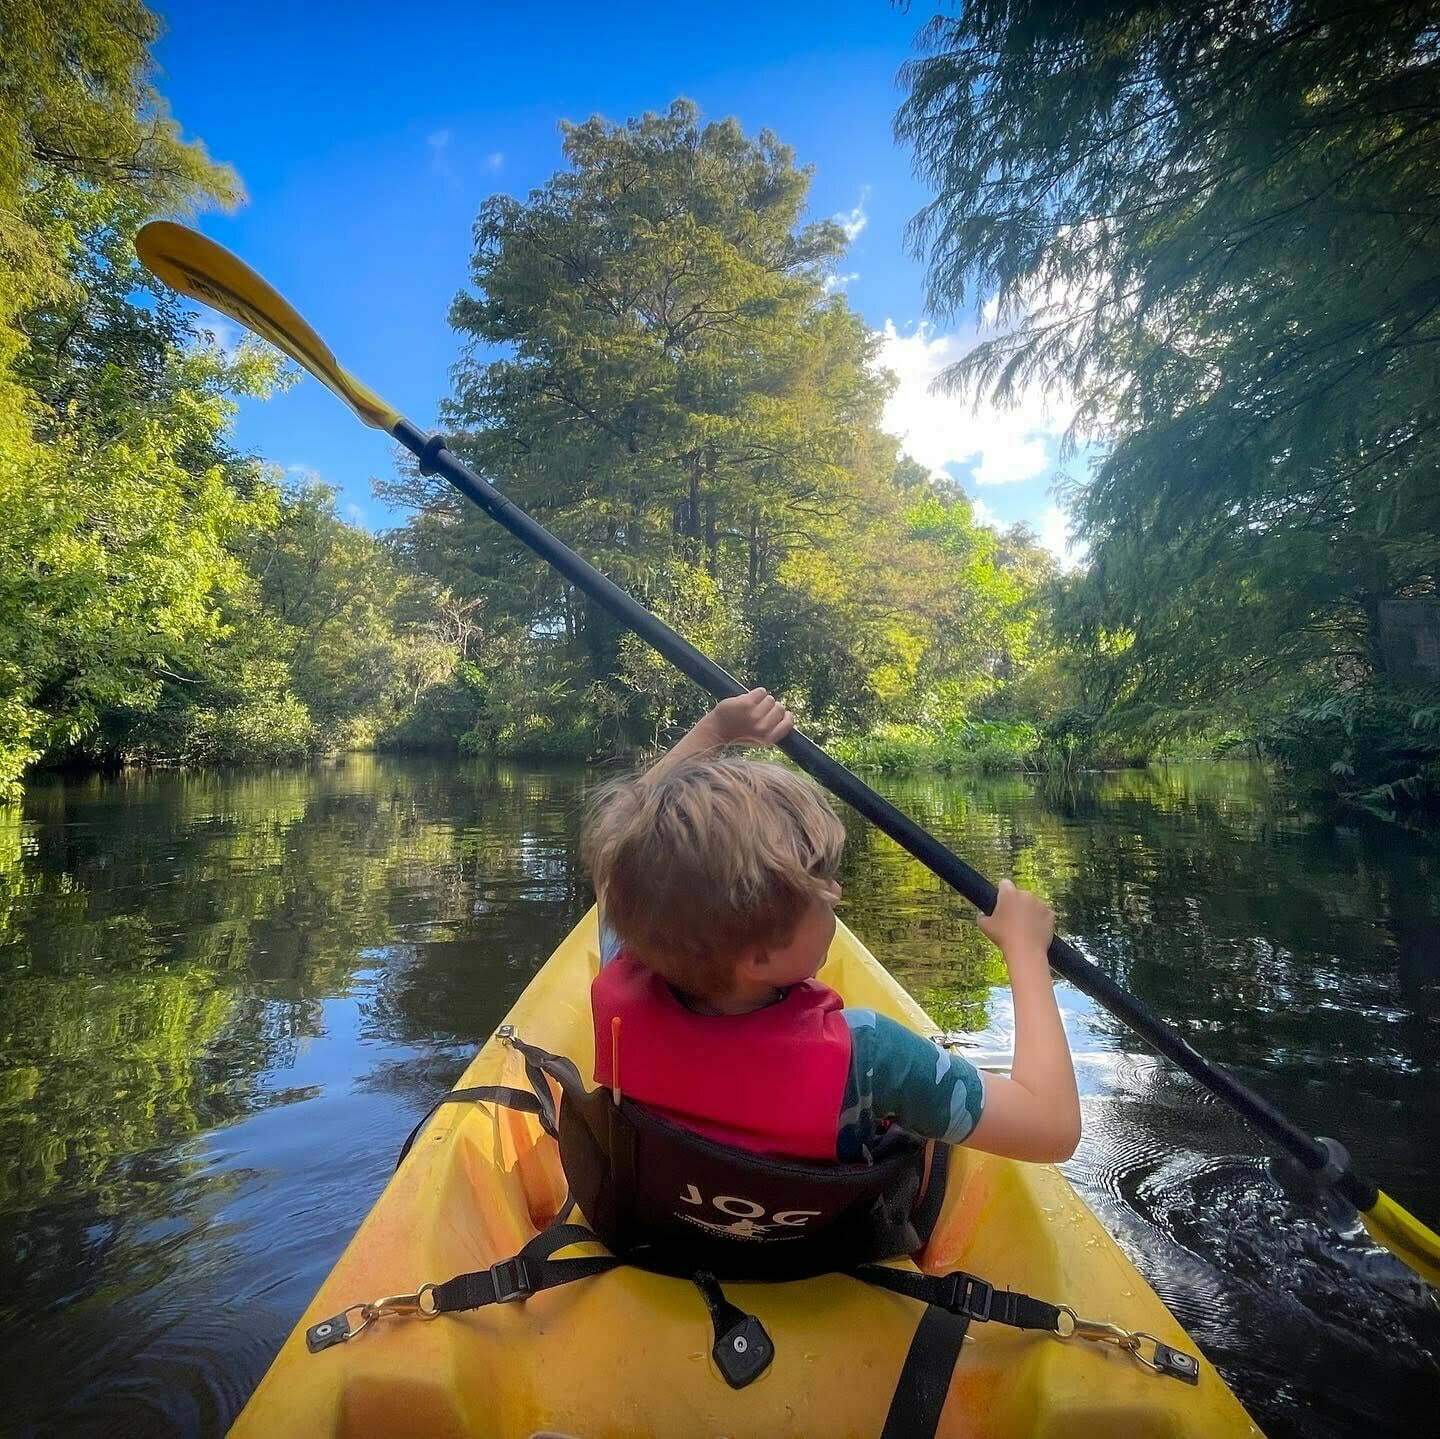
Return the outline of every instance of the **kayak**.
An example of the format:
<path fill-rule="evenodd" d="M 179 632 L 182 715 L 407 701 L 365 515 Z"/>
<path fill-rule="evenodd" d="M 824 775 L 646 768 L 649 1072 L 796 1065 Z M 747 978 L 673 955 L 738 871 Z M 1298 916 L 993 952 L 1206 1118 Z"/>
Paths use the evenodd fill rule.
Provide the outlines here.
<path fill-rule="evenodd" d="M 512 1303 L 435 1317 L 386 1314 L 343 1343 L 310 1353 L 306 1330 L 377 1296 L 400 1295 L 508 1260 L 556 1218 L 568 1198 L 556 1144 L 534 1114 L 493 1104 L 455 1103 L 438 1107 L 284 1345 L 231 1431 L 238 1436 L 496 1435 L 617 1439 L 621 1436 L 879 1436 L 925 1306 L 837 1273 L 782 1283 L 725 1283 L 725 1298 L 758 1319 L 773 1340 L 774 1359 L 758 1380 L 739 1390 L 725 1383 L 711 1355 L 709 1324 L 693 1283 L 624 1266 Z M 1199 1360 L 1197 1384 L 1154 1372 L 1122 1344 L 971 1323 L 934 1432 L 971 1439 L 1024 1435 L 1224 1438 L 1260 1434 L 1238 1400 L 1055 1167 L 1006 1160 L 958 1147 L 951 1151 L 943 1206 L 925 1248 L 898 1266 L 938 1275 L 961 1269 L 1112 1326 L 1157 1340 Z M 565 939 L 518 1000 L 505 1023 L 528 1042 L 570 1057 L 588 1077 L 594 1056 L 589 987 L 599 965 L 597 920 L 593 909 Z M 851 1005 L 872 1007 L 928 1036 L 937 1028 L 853 934 L 840 923 L 821 977 Z M 478 1052 L 458 1086 L 525 1086 L 524 1059 L 497 1035 Z"/>

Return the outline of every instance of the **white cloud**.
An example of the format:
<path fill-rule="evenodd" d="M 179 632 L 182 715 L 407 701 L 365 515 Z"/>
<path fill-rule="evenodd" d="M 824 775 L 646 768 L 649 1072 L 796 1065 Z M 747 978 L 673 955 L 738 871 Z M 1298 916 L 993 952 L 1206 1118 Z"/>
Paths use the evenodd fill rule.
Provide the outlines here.
<path fill-rule="evenodd" d="M 218 352 L 221 358 L 227 362 L 235 360 L 241 347 L 247 338 L 247 332 L 237 325 L 212 313 L 205 312 L 197 322 L 193 344 L 195 349 L 202 351 L 210 350 Z"/>
<path fill-rule="evenodd" d="M 833 222 L 841 228 L 848 242 L 852 243 L 867 226 L 869 217 L 865 209 L 865 204 L 869 191 L 867 186 L 862 192 L 855 206 L 849 212 L 839 212 L 832 217 Z"/>
<path fill-rule="evenodd" d="M 1057 504 L 1051 504 L 1039 517 L 1034 526 L 1040 544 L 1051 551 L 1064 569 L 1073 569 L 1083 562 L 1088 548 L 1083 542 L 1072 540 L 1070 536 L 1070 519 L 1067 511 Z"/>
<path fill-rule="evenodd" d="M 1084 562 L 1088 547 L 1081 542 L 1071 540 L 1069 531 L 1070 521 L 1068 512 L 1061 506 L 1052 502 L 1043 512 L 1027 521 L 1039 544 L 1050 551 L 1065 570 L 1074 569 Z M 968 497 L 974 522 L 1002 532 L 1009 527 L 982 497 Z"/>
<path fill-rule="evenodd" d="M 977 523 L 996 529 L 1002 528 L 1002 522 L 994 510 L 980 497 L 969 498 L 971 511 L 974 519 Z"/>
<path fill-rule="evenodd" d="M 845 288 L 849 283 L 859 280 L 860 276 L 858 272 L 852 272 L 847 274 L 831 274 L 826 276 L 822 283 L 824 293 L 829 294 Z"/>
<path fill-rule="evenodd" d="M 884 411 L 884 427 L 899 438 L 906 453 L 934 472 L 948 473 L 947 466 L 972 466 L 971 479 L 979 486 L 1014 484 L 1032 479 L 1052 468 L 1049 447 L 1060 441 L 1069 419 L 1062 396 L 1049 400 L 1037 385 L 1021 391 L 1011 406 L 972 402 L 931 388 L 942 371 L 961 358 L 976 342 L 937 333 L 923 322 L 908 334 L 901 334 L 890 320 L 881 332 L 880 364 L 895 373 L 898 384 Z"/>
<path fill-rule="evenodd" d="M 447 175 L 451 173 L 448 156 L 452 133 L 447 129 L 442 129 L 429 134 L 426 138 L 425 143 L 430 153 L 430 166 L 435 172 Z"/>
<path fill-rule="evenodd" d="M 492 151 L 487 154 L 484 162 L 487 168 L 492 171 L 497 171 L 503 167 L 505 162 L 505 154 L 501 151 Z"/>

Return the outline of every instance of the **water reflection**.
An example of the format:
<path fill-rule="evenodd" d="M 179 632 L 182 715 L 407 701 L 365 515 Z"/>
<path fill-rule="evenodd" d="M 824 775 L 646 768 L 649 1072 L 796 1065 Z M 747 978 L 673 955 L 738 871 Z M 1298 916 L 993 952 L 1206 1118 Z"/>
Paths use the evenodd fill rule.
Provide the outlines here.
<path fill-rule="evenodd" d="M 22 813 L 0 810 L 0 1294 L 11 1360 L 28 1379 L 12 1420 L 21 1432 L 215 1433 L 221 1431 L 385 1179 L 399 1136 L 454 1076 L 589 900 L 574 849 L 585 774 L 356 758 L 307 772 L 139 776 L 35 786 Z M 1440 1102 L 1433 1079 L 1440 1012 L 1436 847 L 1391 830 L 1337 832 L 1273 794 L 1254 770 L 1214 767 L 1086 777 L 1059 793 L 1020 779 L 892 783 L 891 796 L 980 867 L 1041 890 L 1084 951 L 1313 1129 L 1344 1136 L 1360 1162 L 1421 1215 L 1440 1215 Z M 1409 1406 L 1437 1401 L 1435 1313 L 1404 1274 L 1359 1237 L 1345 1239 L 1266 1177 L 1261 1149 L 1229 1114 L 1147 1055 L 1079 994 L 1061 990 L 1085 1092 L 1087 1135 L 1071 1176 L 1273 1434 L 1405 1433 Z M 1004 1052 L 1011 1039 L 1003 970 L 957 898 L 883 837 L 854 823 L 844 879 L 847 917 L 944 1026 L 971 1031 L 979 1049 Z"/>

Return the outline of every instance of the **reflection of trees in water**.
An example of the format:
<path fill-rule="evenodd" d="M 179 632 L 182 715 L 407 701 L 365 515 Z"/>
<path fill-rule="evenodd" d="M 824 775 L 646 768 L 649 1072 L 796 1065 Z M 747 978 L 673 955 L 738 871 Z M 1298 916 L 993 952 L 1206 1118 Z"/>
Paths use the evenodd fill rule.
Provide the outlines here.
<path fill-rule="evenodd" d="M 263 1079 L 291 1062 L 296 1042 L 322 1032 L 321 999 L 350 991 L 366 970 L 366 1024 L 392 1039 L 428 1041 L 476 1029 L 465 1021 L 497 991 L 515 992 L 580 904 L 583 891 L 571 853 L 573 782 L 493 772 L 482 781 L 441 764 L 392 766 L 368 756 L 325 769 L 267 773 L 154 775 L 34 787 L 19 825 L 0 832 L 0 935 L 6 975 L 0 1017 L 0 1138 L 8 1160 L 0 1174 L 0 1208 L 16 1211 L 85 1195 L 91 1217 L 124 1213 L 144 1196 L 131 1157 L 216 1126 L 274 1100 Z M 528 917 L 496 929 L 493 914 L 519 902 Z M 389 941 L 408 927 L 418 938 L 396 948 Z M 555 924 L 538 923 L 537 909 L 555 914 Z"/>
<path fill-rule="evenodd" d="M 1298 810 L 1251 767 L 1210 765 L 1080 776 L 1058 796 L 1025 779 L 893 782 L 891 797 L 994 878 L 1008 873 L 1052 899 L 1063 929 L 1102 967 L 1190 1035 L 1205 1055 L 1241 1071 L 1312 1130 L 1344 1134 L 1358 1157 L 1413 1197 L 1436 1188 L 1420 1171 L 1416 1132 L 1440 1136 L 1440 1094 L 1415 1080 L 1431 1064 L 1440 995 L 1424 963 L 1426 936 L 1437 933 L 1437 847 L 1385 825 L 1338 829 Z M 847 898 L 914 909 L 912 920 L 889 911 L 878 926 L 852 902 L 857 925 L 870 940 L 887 924 L 887 958 L 910 977 L 896 955 L 918 953 L 933 1009 L 953 980 L 954 1011 L 979 1019 L 984 997 L 976 934 L 964 906 L 889 842 L 861 833 L 851 838 L 862 873 L 847 883 Z M 1120 1023 L 1099 1011 L 1092 1026 L 1123 1050 L 1136 1044 Z"/>
<path fill-rule="evenodd" d="M 995 877 L 1010 872 L 1054 901 L 1063 927 L 1100 964 L 1192 1037 L 1203 1053 L 1235 1068 L 1305 1127 L 1344 1138 L 1359 1165 L 1418 1214 L 1440 1211 L 1440 1182 L 1432 1161 L 1440 1131 L 1440 1094 L 1423 1076 L 1433 1072 L 1438 993 L 1426 971 L 1426 943 L 1437 932 L 1436 848 L 1387 827 L 1335 830 L 1271 794 L 1261 775 L 1240 765 L 1080 776 L 1061 794 L 1024 780 L 892 783 L 886 791 L 966 858 Z M 1204 1347 L 1250 1393 L 1284 1395 L 1256 1415 L 1278 1429 L 1294 1422 L 1292 1393 L 1333 1396 L 1336 1432 L 1348 1431 L 1355 1414 L 1417 1412 L 1434 1401 L 1437 1318 L 1406 1271 L 1364 1239 L 1339 1237 L 1314 1200 L 1285 1193 L 1264 1177 L 1265 1146 L 1230 1112 L 1165 1063 L 1149 1055 L 1118 1022 L 1095 1010 L 1083 1024 L 1114 1051 L 1083 1072 L 1086 1138 L 1067 1171 Z M 946 946 L 959 956 L 957 989 L 966 1013 L 982 1015 L 967 911 L 890 843 L 855 836 L 869 873 L 847 884 L 847 894 L 922 910 L 925 972 L 944 990 Z M 905 950 L 904 925 L 893 920 L 895 952 Z M 857 913 L 856 926 L 873 939 L 870 918 Z"/>
<path fill-rule="evenodd" d="M 893 785 L 894 796 L 974 863 L 995 875 L 1011 874 L 1053 899 L 1064 927 L 1113 975 L 1176 1019 L 1216 1036 L 1220 1057 L 1270 1065 L 1354 1056 L 1357 1026 L 1371 1032 L 1363 1058 L 1404 1065 L 1412 1055 L 1395 984 L 1396 950 L 1390 929 L 1424 924 L 1414 913 L 1433 906 L 1435 850 L 1393 832 L 1340 834 L 1267 807 L 1263 781 L 1246 770 L 1212 767 L 1081 777 L 1066 805 L 1057 811 L 1025 782 Z M 966 912 L 892 845 L 875 840 L 865 853 L 870 892 L 907 895 L 930 911 L 916 928 L 931 949 L 953 943 L 969 959 Z"/>

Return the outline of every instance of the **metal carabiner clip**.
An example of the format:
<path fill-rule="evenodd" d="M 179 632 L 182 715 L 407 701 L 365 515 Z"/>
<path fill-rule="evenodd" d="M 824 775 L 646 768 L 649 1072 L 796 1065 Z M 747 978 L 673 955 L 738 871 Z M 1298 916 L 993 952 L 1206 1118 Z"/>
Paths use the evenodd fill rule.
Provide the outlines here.
<path fill-rule="evenodd" d="M 436 1286 L 432 1283 L 427 1283 L 414 1293 L 389 1296 L 374 1301 L 370 1304 L 361 1306 L 366 1322 L 386 1316 L 418 1316 L 425 1319 L 438 1318 L 439 1311 L 435 1295 Z"/>
<path fill-rule="evenodd" d="M 316 1353 L 352 1340 L 378 1319 L 388 1316 L 418 1316 L 424 1319 L 434 1319 L 440 1312 L 436 1296 L 436 1285 L 427 1283 L 414 1293 L 388 1296 L 369 1303 L 351 1305 L 336 1315 L 312 1326 L 305 1332 L 308 1352 Z M 352 1323 L 351 1315 L 358 1315 L 359 1323 Z"/>
<path fill-rule="evenodd" d="M 1195 1358 L 1167 1345 L 1156 1336 L 1145 1331 L 1131 1331 L 1112 1323 L 1082 1319 L 1068 1305 L 1060 1305 L 1060 1319 L 1053 1333 L 1062 1340 L 1076 1338 L 1092 1342 L 1111 1344 L 1123 1350 L 1140 1364 L 1153 1372 L 1181 1379 L 1192 1384 L 1198 1382 L 1199 1366 Z M 1148 1343 L 1151 1347 L 1150 1357 L 1142 1352 L 1142 1346 Z"/>
<path fill-rule="evenodd" d="M 1073 1308 L 1067 1305 L 1059 1305 L 1061 1318 L 1054 1333 L 1061 1339 L 1077 1338 L 1088 1341 L 1110 1343 L 1119 1347 L 1133 1350 L 1136 1337 L 1132 1332 L 1112 1323 L 1082 1319 Z"/>

